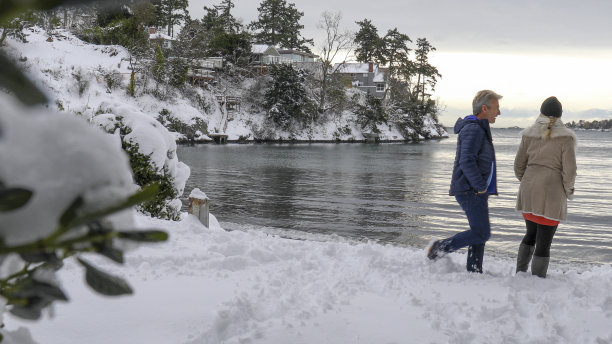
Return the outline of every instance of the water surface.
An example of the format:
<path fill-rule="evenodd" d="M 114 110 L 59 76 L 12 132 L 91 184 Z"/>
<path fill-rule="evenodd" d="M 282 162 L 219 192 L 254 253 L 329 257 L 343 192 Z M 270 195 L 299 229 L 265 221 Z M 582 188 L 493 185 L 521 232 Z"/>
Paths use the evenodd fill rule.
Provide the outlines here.
<path fill-rule="evenodd" d="M 195 187 L 205 191 L 211 200 L 211 210 L 226 229 L 250 228 L 293 236 L 297 233 L 310 233 L 322 238 L 336 236 L 424 248 L 431 239 L 445 237 L 466 229 L 467 221 L 456 201 L 448 193 L 457 137 L 451 135 L 450 139 L 414 144 L 290 144 L 203 145 L 178 147 L 179 158 L 191 167 L 191 176 L 187 184 L 185 196 Z M 612 185 L 612 156 L 609 151 L 612 141 L 612 132 L 578 131 L 579 145 L 577 150 L 578 172 L 575 200 L 569 203 L 568 220 L 560 225 L 553 243 L 552 260 L 612 264 Z M 487 247 L 487 254 L 514 256 L 524 231 L 524 221 L 514 208 L 519 182 L 514 178 L 513 161 L 519 142 L 519 129 L 493 129 L 493 135 L 497 158 L 499 196 L 491 196 L 489 203 L 492 228 L 492 235 Z"/>

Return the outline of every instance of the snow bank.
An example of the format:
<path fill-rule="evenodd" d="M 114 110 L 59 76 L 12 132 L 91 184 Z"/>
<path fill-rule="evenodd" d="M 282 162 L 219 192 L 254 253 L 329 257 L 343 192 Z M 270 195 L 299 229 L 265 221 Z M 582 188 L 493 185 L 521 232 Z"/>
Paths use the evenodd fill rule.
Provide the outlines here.
<path fill-rule="evenodd" d="M 14 245 L 36 240 L 49 235 L 58 225 L 60 216 L 78 196 L 83 196 L 86 203 L 85 211 L 92 211 L 106 207 L 126 197 L 136 190 L 133 183 L 128 160 L 117 141 L 100 130 L 95 129 L 84 120 L 73 115 L 50 113 L 48 109 L 38 108 L 23 108 L 5 95 L 0 95 L 0 103 L 3 113 L 0 117 L 0 180 L 9 187 L 21 187 L 33 191 L 33 196 L 26 206 L 13 211 L 0 213 L 0 231 L 7 245 Z M 121 222 L 123 228 L 131 226 L 128 215 Z"/>
<path fill-rule="evenodd" d="M 211 230 L 205 229 L 194 216 L 184 216 L 180 223 L 156 220 L 139 216 L 136 220 L 140 227 L 166 229 L 171 235 L 170 242 L 157 246 L 140 248 L 129 255 L 126 269 L 121 270 L 135 287 L 135 295 L 117 300 L 99 297 L 75 281 L 80 269 L 70 262 L 62 275 L 64 281 L 72 281 L 66 287 L 73 303 L 56 305 L 55 317 L 29 325 L 34 338 L 51 344 L 102 343 L 403 343 L 607 343 L 612 342 L 612 297 L 608 294 L 612 286 L 612 266 L 582 267 L 551 266 L 547 280 L 525 274 L 514 275 L 514 260 L 485 257 L 485 275 L 465 273 L 465 254 L 452 254 L 435 263 L 428 261 L 421 249 L 349 241 L 321 236 L 292 240 L 254 230 L 225 232 L 215 223 Z M 20 319 L 7 318 L 5 331 L 12 331 L 23 324 Z M 112 265 L 106 261 L 96 261 L 103 267 Z"/>

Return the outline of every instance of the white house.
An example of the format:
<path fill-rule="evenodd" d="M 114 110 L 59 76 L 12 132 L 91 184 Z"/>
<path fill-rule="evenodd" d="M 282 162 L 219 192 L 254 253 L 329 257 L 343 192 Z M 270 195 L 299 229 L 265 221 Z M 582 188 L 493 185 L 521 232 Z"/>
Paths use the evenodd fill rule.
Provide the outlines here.
<path fill-rule="evenodd" d="M 385 75 L 385 69 L 379 67 L 379 65 L 372 62 L 368 62 L 366 63 L 351 63 L 335 64 L 332 70 L 332 73 L 341 74 L 351 81 L 350 86 L 364 91 L 378 98 L 383 98 L 387 85 Z"/>
<path fill-rule="evenodd" d="M 155 27 L 150 27 L 149 30 L 149 42 L 159 44 L 161 48 L 166 49 L 171 49 L 174 41 L 176 41 L 176 39 L 161 32 L 158 32 Z"/>
<path fill-rule="evenodd" d="M 250 64 L 254 66 L 265 66 L 279 63 L 281 59 L 280 53 L 277 48 L 271 45 L 257 44 L 253 44 L 251 50 L 251 57 Z"/>

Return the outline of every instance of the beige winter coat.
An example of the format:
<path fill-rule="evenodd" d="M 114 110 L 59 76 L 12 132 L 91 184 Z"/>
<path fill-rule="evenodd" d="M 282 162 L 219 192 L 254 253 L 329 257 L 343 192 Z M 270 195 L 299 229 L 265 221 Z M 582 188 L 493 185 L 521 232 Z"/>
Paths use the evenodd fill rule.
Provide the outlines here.
<path fill-rule="evenodd" d="M 572 198 L 574 191 L 574 184 L 577 170 L 575 154 L 576 136 L 571 130 L 567 129 L 560 119 L 557 119 L 551 129 L 550 137 L 546 138 L 547 127 L 550 118 L 541 114 L 534 124 L 521 132 L 522 140 L 514 162 L 514 172 L 520 183 L 516 207 L 518 211 L 529 213 L 558 221 L 565 220 L 567 216 L 567 199 Z"/>

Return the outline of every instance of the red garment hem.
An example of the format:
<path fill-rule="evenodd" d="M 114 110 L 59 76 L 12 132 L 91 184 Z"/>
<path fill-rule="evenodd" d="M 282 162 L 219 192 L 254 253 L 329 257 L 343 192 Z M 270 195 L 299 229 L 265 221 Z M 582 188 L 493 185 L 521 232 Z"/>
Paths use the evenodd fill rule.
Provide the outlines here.
<path fill-rule="evenodd" d="M 542 225 L 551 226 L 557 226 L 559 223 L 559 221 L 548 219 L 544 217 L 532 214 L 533 213 L 522 213 L 525 220 L 528 220 Z"/>

